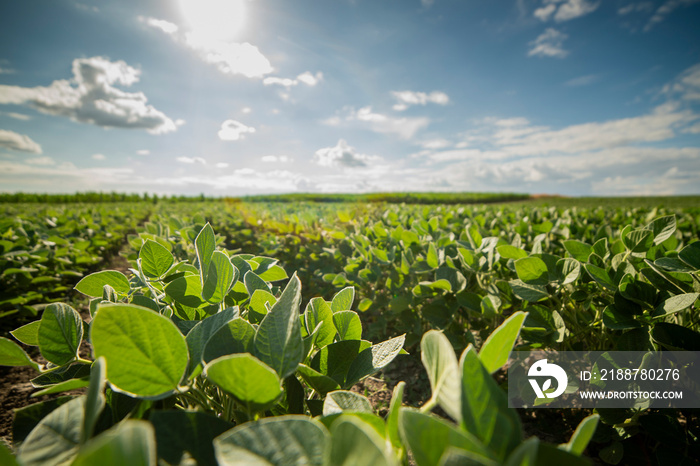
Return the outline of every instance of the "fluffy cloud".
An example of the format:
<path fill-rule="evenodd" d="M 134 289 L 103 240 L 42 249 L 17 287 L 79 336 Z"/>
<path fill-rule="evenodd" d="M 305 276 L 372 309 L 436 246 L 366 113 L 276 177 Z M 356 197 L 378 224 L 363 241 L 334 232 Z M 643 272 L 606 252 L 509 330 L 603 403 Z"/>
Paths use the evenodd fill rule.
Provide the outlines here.
<path fill-rule="evenodd" d="M 663 87 L 663 92 L 671 97 L 679 97 L 683 100 L 696 102 L 700 101 L 700 63 L 687 69 L 677 78 L 672 82 Z"/>
<path fill-rule="evenodd" d="M 204 158 L 200 157 L 194 157 L 192 158 L 184 156 L 181 156 L 176 158 L 177 161 L 181 163 L 190 164 L 200 164 L 204 165 L 206 164 L 206 160 Z"/>
<path fill-rule="evenodd" d="M 293 159 L 290 157 L 285 155 L 277 156 L 273 155 L 269 155 L 267 156 L 263 156 L 261 159 L 262 162 L 269 163 L 287 163 L 292 161 Z"/>
<path fill-rule="evenodd" d="M 31 119 L 32 118 L 28 115 L 12 112 L 0 112 L 0 115 L 4 115 L 14 119 L 25 121 L 27 121 Z"/>
<path fill-rule="evenodd" d="M 42 149 L 40 145 L 31 139 L 29 136 L 16 133 L 12 131 L 0 129 L 0 148 L 16 151 L 38 154 L 42 154 Z"/>
<path fill-rule="evenodd" d="M 351 168 L 365 167 L 374 162 L 381 160 L 379 156 L 372 156 L 358 153 L 353 147 L 349 146 L 345 140 L 340 139 L 334 147 L 323 148 L 316 151 L 314 155 L 314 160 L 318 165 L 326 167 L 333 167 L 337 166 Z"/>
<path fill-rule="evenodd" d="M 421 129 L 425 127 L 430 123 L 429 119 L 424 117 L 414 118 L 405 117 L 397 118 L 387 115 L 373 112 L 371 105 L 357 110 L 353 108 L 345 108 L 343 117 L 337 115 L 322 121 L 322 123 L 331 126 L 341 126 L 347 123 L 357 123 L 363 126 L 367 126 L 371 130 L 378 133 L 398 135 L 402 139 L 411 139 Z"/>
<path fill-rule="evenodd" d="M 422 105 L 424 106 L 429 103 L 432 103 L 440 105 L 447 105 L 449 102 L 449 96 L 443 92 L 435 91 L 429 93 L 409 91 L 392 91 L 392 94 L 398 102 L 398 103 L 393 106 L 393 110 L 400 111 L 406 110 L 410 105 Z"/>
<path fill-rule="evenodd" d="M 175 34 L 179 29 L 177 25 L 171 22 L 150 17 L 137 16 L 137 19 L 142 22 L 169 35 Z"/>
<path fill-rule="evenodd" d="M 570 53 L 563 48 L 563 41 L 569 36 L 553 28 L 548 28 L 539 36 L 533 41 L 529 43 L 530 49 L 528 52 L 528 56 L 552 57 L 557 58 L 564 58 Z"/>
<path fill-rule="evenodd" d="M 41 157 L 31 158 L 26 160 L 25 163 L 32 165 L 43 166 L 51 166 L 56 164 L 55 160 L 50 157 L 44 156 L 45 157 Z"/>
<path fill-rule="evenodd" d="M 648 12 L 653 9 L 653 3 L 649 1 L 644 1 L 637 3 L 631 3 L 625 6 L 618 9 L 618 14 L 622 16 L 628 15 L 632 13 L 639 13 Z"/>
<path fill-rule="evenodd" d="M 323 80 L 323 73 L 317 72 L 315 75 L 308 71 L 298 75 L 295 79 L 275 77 L 268 77 L 263 80 L 263 85 L 277 85 L 289 88 L 297 85 L 301 83 L 311 87 L 315 86 Z"/>
<path fill-rule="evenodd" d="M 72 66 L 73 80 L 57 80 L 47 87 L 27 87 L 0 85 L 0 104 L 20 104 L 29 105 L 44 113 L 54 115 L 67 117 L 75 121 L 110 128 L 144 129 L 153 134 L 161 134 L 175 131 L 182 121 L 173 121 L 162 112 L 147 104 L 147 98 L 142 92 L 131 93 L 120 90 L 115 85 L 130 86 L 139 81 L 140 71 L 121 61 L 112 62 L 102 56 L 74 60 Z"/>
<path fill-rule="evenodd" d="M 107 157 L 103 154 L 98 153 L 92 155 L 92 159 L 100 161 L 106 160 Z"/>
<path fill-rule="evenodd" d="M 246 133 L 255 133 L 255 128 L 246 126 L 244 124 L 234 120 L 225 120 L 222 124 L 221 128 L 218 133 L 218 137 L 222 140 L 229 141 L 234 141 L 243 139 Z"/>
<path fill-rule="evenodd" d="M 594 3 L 587 0 L 543 0 L 543 6 L 534 11 L 534 16 L 545 22 L 553 18 L 555 22 L 562 22 L 567 21 L 592 13 L 600 6 L 600 2 Z"/>
<path fill-rule="evenodd" d="M 143 156 L 150 155 L 150 150 L 146 149 L 141 149 L 143 150 L 138 150 L 135 152 L 139 155 Z"/>

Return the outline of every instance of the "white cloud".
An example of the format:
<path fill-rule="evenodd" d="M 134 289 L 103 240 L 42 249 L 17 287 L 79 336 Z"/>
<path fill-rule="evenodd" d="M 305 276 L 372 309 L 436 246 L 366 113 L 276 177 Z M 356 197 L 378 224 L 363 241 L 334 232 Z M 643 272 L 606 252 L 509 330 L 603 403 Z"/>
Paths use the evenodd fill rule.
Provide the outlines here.
<path fill-rule="evenodd" d="M 282 86 L 288 89 L 301 83 L 311 87 L 315 86 L 323 80 L 323 73 L 317 72 L 315 75 L 308 71 L 306 71 L 295 78 L 267 77 L 263 80 L 263 84 L 267 86 L 270 85 L 277 85 Z"/>
<path fill-rule="evenodd" d="M 446 106 L 450 101 L 449 96 L 443 92 L 439 91 L 434 91 L 429 93 L 417 92 L 407 90 L 405 91 L 392 91 L 392 95 L 399 102 L 393 106 L 393 109 L 397 111 L 402 111 L 413 105 L 420 105 L 424 106 L 430 103 Z"/>
<path fill-rule="evenodd" d="M 528 56 L 552 57 L 559 58 L 564 58 L 570 53 L 563 49 L 563 41 L 569 36 L 553 28 L 548 28 L 539 36 L 533 41 L 529 43 L 531 48 L 528 52 Z"/>
<path fill-rule="evenodd" d="M 229 141 L 234 141 L 243 139 L 246 133 L 255 133 L 255 128 L 247 126 L 237 121 L 228 119 L 223 122 L 221 128 L 218 133 L 218 137 L 222 140 Z"/>
<path fill-rule="evenodd" d="M 663 87 L 662 92 L 670 96 L 677 96 L 686 101 L 700 101 L 700 63 L 687 69 L 682 73 L 672 82 Z"/>
<path fill-rule="evenodd" d="M 599 81 L 600 76 L 595 74 L 590 74 L 592 75 L 587 75 L 574 78 L 565 82 L 564 85 L 570 87 L 579 87 L 589 85 Z"/>
<path fill-rule="evenodd" d="M 649 31 L 656 25 L 662 22 L 674 11 L 680 7 L 692 5 L 699 2 L 700 0 L 668 0 L 660 6 L 649 20 L 644 29 L 645 33 Z"/>
<path fill-rule="evenodd" d="M 139 155 L 144 156 L 150 155 L 151 151 L 147 149 L 141 149 L 143 150 L 138 150 L 135 152 Z"/>
<path fill-rule="evenodd" d="M 225 168 L 229 167 L 229 163 L 224 162 L 220 162 L 215 164 L 216 168 Z"/>
<path fill-rule="evenodd" d="M 534 11 L 534 16 L 544 22 L 554 19 L 555 22 L 562 22 L 571 20 L 592 13 L 600 6 L 600 2 L 593 3 L 587 0 L 543 0 L 543 6 Z"/>
<path fill-rule="evenodd" d="M 631 3 L 625 6 L 618 9 L 618 15 L 624 16 L 633 13 L 642 13 L 651 11 L 653 8 L 653 3 L 649 1 L 645 1 L 637 3 Z"/>
<path fill-rule="evenodd" d="M 199 53 L 201 59 L 216 66 L 223 74 L 239 74 L 251 78 L 261 78 L 265 75 L 271 73 L 273 69 L 269 61 L 260 51 L 257 47 L 247 42 L 243 43 L 227 42 L 213 39 L 208 36 L 190 32 L 185 35 L 184 43 Z"/>
<path fill-rule="evenodd" d="M 12 112 L 0 112 L 0 115 L 4 115 L 9 117 L 15 119 L 23 121 L 27 121 L 31 119 L 32 118 L 28 115 Z"/>
<path fill-rule="evenodd" d="M 243 107 L 241 110 L 242 113 L 246 114 L 250 114 L 252 111 L 253 110 L 249 107 Z"/>
<path fill-rule="evenodd" d="M 45 156 L 43 157 L 30 158 L 25 161 L 25 163 L 32 165 L 44 166 L 48 166 L 55 165 L 56 162 L 50 157 Z"/>
<path fill-rule="evenodd" d="M 413 118 L 405 117 L 397 118 L 386 115 L 373 112 L 371 106 L 367 106 L 356 110 L 350 107 L 344 108 L 344 117 L 337 115 L 321 121 L 324 125 L 339 127 L 346 123 L 357 123 L 367 127 L 374 132 L 386 134 L 395 134 L 404 139 L 410 139 L 421 129 L 427 126 L 431 121 L 427 118 L 423 117 Z"/>
<path fill-rule="evenodd" d="M 425 149 L 436 150 L 445 148 L 451 145 L 450 141 L 442 138 L 433 139 L 420 142 L 419 145 Z"/>
<path fill-rule="evenodd" d="M 8 68 L 0 67 L 0 74 L 14 74 L 16 70 Z"/>
<path fill-rule="evenodd" d="M 39 154 L 43 153 L 40 145 L 31 139 L 29 136 L 17 133 L 12 131 L 0 129 L 0 148 L 15 151 Z"/>
<path fill-rule="evenodd" d="M 100 161 L 106 160 L 107 157 L 103 154 L 98 153 L 92 155 L 92 159 Z"/>
<path fill-rule="evenodd" d="M 192 158 L 184 156 L 181 156 L 176 158 L 177 161 L 181 163 L 190 164 L 200 164 L 204 165 L 206 164 L 206 160 L 204 158 L 200 157 L 194 157 Z"/>
<path fill-rule="evenodd" d="M 182 120 L 174 121 L 162 112 L 147 104 L 147 97 L 142 93 L 128 93 L 113 86 L 116 85 L 129 86 L 139 81 L 140 71 L 121 61 L 112 62 L 102 56 L 74 60 L 72 66 L 73 80 L 57 80 L 47 87 L 27 87 L 0 85 L 0 104 L 22 104 L 29 105 L 46 114 L 64 116 L 78 122 L 87 123 L 107 128 L 113 127 L 118 128 L 144 129 L 153 134 L 160 134 L 175 131 Z"/>
<path fill-rule="evenodd" d="M 142 22 L 169 35 L 175 34 L 179 29 L 177 25 L 171 22 L 164 20 L 148 17 L 138 16 L 137 19 Z"/>
<path fill-rule="evenodd" d="M 269 155 L 267 156 L 263 156 L 261 159 L 262 162 L 269 163 L 287 163 L 292 161 L 293 159 L 290 157 L 285 155 L 277 156 L 273 155 Z"/>
<path fill-rule="evenodd" d="M 353 147 L 349 146 L 345 140 L 340 139 L 335 147 L 328 147 L 317 150 L 314 155 L 314 160 L 318 165 L 326 167 L 333 167 L 337 166 L 351 168 L 365 167 L 382 159 L 377 156 L 372 156 L 358 153 Z"/>

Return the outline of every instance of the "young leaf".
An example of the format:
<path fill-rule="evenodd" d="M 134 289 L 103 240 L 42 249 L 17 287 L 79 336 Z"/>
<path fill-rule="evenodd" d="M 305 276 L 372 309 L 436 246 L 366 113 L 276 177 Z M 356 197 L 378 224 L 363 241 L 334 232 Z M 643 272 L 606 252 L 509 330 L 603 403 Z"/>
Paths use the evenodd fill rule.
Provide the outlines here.
<path fill-rule="evenodd" d="M 479 352 L 479 358 L 484 367 L 489 373 L 493 373 L 500 369 L 507 361 L 511 351 L 518 337 L 521 328 L 527 314 L 519 310 L 505 320 L 499 327 L 492 332 L 483 344 Z"/>
<path fill-rule="evenodd" d="M 225 391 L 233 396 L 237 401 L 246 406 L 249 411 L 256 412 L 263 411 L 269 407 L 282 395 L 281 382 L 275 371 L 253 356 L 247 353 L 223 356 L 206 365 L 203 372 L 204 376 Z"/>
<path fill-rule="evenodd" d="M 0 337 L 0 366 L 33 366 L 37 371 L 40 370 L 38 364 L 31 360 L 31 359 L 18 344 L 4 337 Z"/>
<path fill-rule="evenodd" d="M 84 444 L 92 435 L 99 416 L 105 405 L 105 397 L 103 393 L 106 381 L 106 361 L 103 357 L 99 357 L 92 365 L 90 377 L 89 388 L 86 395 L 85 408 L 85 413 L 83 421 L 83 428 L 81 432 L 80 443 Z"/>
<path fill-rule="evenodd" d="M 10 332 L 12 336 L 22 343 L 29 346 L 39 346 L 38 337 L 38 332 L 40 324 L 40 319 L 29 323 L 18 328 Z"/>
<path fill-rule="evenodd" d="M 316 338 L 316 343 L 317 347 L 322 348 L 333 343 L 337 330 L 333 322 L 333 312 L 327 302 L 322 298 L 312 298 L 306 308 L 305 315 L 307 331 L 311 331 L 321 322 L 321 327 Z"/>
<path fill-rule="evenodd" d="M 433 396 L 446 413 L 457 422 L 461 422 L 461 381 L 458 363 L 453 347 L 443 333 L 431 329 L 423 337 L 421 341 L 421 359 L 428 375 Z"/>
<path fill-rule="evenodd" d="M 356 412 L 373 413 L 372 406 L 367 398 L 359 394 L 352 392 L 343 390 L 339 390 L 328 393 L 325 398 L 323 406 L 323 415 L 328 416 L 334 414 L 341 413 L 345 411 Z"/>
<path fill-rule="evenodd" d="M 389 411 L 386 417 L 386 430 L 385 437 L 389 439 L 394 449 L 400 452 L 403 450 L 399 429 L 399 415 L 402 405 L 403 396 L 406 383 L 402 381 L 397 384 L 394 388 L 390 404 Z"/>
<path fill-rule="evenodd" d="M 145 398 L 159 398 L 167 395 L 176 389 L 188 365 L 188 350 L 184 337 L 170 319 L 144 308 L 125 304 L 111 304 L 101 306 L 92 323 L 91 340 L 96 358 L 104 356 L 107 363 L 107 377 L 113 389 L 133 396 Z"/>
<path fill-rule="evenodd" d="M 294 372 L 297 366 L 304 358 L 299 316 L 299 310 L 301 298 L 301 284 L 299 278 L 294 274 L 277 302 L 263 320 L 257 330 L 254 341 L 255 354 L 262 361 L 277 371 L 282 379 Z"/>
<path fill-rule="evenodd" d="M 156 464 L 156 448 L 155 435 L 153 427 L 150 422 L 137 420 L 126 420 L 101 434 L 93 439 L 81 449 L 71 466 L 89 466 L 97 464 L 108 466 L 131 465 L 136 466 L 148 466 Z"/>
<path fill-rule="evenodd" d="M 364 378 L 369 376 L 375 373 L 390 363 L 402 350 L 405 340 L 405 334 L 380 343 L 379 343 L 368 348 L 359 353 L 357 357 L 351 364 L 347 372 L 347 376 L 343 387 L 350 387 Z"/>
<path fill-rule="evenodd" d="M 297 370 L 306 383 L 307 383 L 315 390 L 324 396 L 329 392 L 340 389 L 340 386 L 337 381 L 303 364 L 299 364 Z"/>
<path fill-rule="evenodd" d="M 339 311 L 334 313 L 332 318 L 334 326 L 337 330 L 340 340 L 362 340 L 362 327 L 359 316 L 355 311 Z"/>
<path fill-rule="evenodd" d="M 212 256 L 209 266 L 209 272 L 202 288 L 202 297 L 210 303 L 217 304 L 223 301 L 231 286 L 237 277 L 235 274 L 237 271 L 226 254 L 220 251 L 215 251 Z"/>
<path fill-rule="evenodd" d="M 251 296 L 248 308 L 252 317 L 251 321 L 258 323 L 265 317 L 269 311 L 268 306 L 273 306 L 278 300 L 268 291 L 260 289 L 256 289 Z"/>
<path fill-rule="evenodd" d="M 328 432 L 321 424 L 305 416 L 288 415 L 268 418 L 242 424 L 220 435 L 213 442 L 218 462 L 223 465 L 241 464 L 247 458 L 251 458 L 251 454 L 262 460 L 266 464 L 280 465 L 284 464 L 295 465 L 324 466 L 329 464 L 329 457 L 330 449 Z M 248 464 L 261 464 L 257 462 Z"/>
<path fill-rule="evenodd" d="M 83 337 L 83 322 L 78 312 L 68 305 L 61 303 L 55 303 L 47 306 L 42 315 L 38 333 L 39 348 L 43 357 L 54 364 L 62 365 L 77 359 L 78 350 Z"/>
<path fill-rule="evenodd" d="M 25 465 L 56 464 L 68 463 L 77 453 L 83 424 L 85 397 L 81 396 L 61 405 L 41 420 L 28 435 L 18 450 L 17 455 L 20 462 Z"/>
<path fill-rule="evenodd" d="M 170 268 L 173 265 L 174 259 L 170 251 L 160 244 L 149 239 L 145 242 L 141 248 L 138 256 L 141 261 L 141 267 L 145 276 L 151 278 L 158 278 L 165 274 Z"/>
<path fill-rule="evenodd" d="M 696 270 L 700 270 L 700 241 L 696 241 L 684 247 L 680 252 L 678 257 L 684 262 L 694 269 Z"/>
<path fill-rule="evenodd" d="M 331 306 L 331 309 L 333 313 L 345 310 L 351 310 L 354 299 L 355 293 L 354 287 L 350 286 L 343 289 L 336 294 L 333 298 Z"/>
<path fill-rule="evenodd" d="M 384 454 L 384 441 L 372 427 L 355 417 L 349 416 L 334 423 L 331 430 L 332 440 L 330 464 L 337 465 L 362 465 L 387 466 L 393 464 Z"/>
<path fill-rule="evenodd" d="M 189 360 L 188 373 L 192 373 L 197 366 L 201 363 L 204 350 L 209 340 L 218 330 L 229 322 L 234 319 L 236 312 L 236 308 L 228 308 L 218 313 L 210 316 L 196 324 L 188 333 L 186 337 L 186 341 L 188 348 Z"/>
<path fill-rule="evenodd" d="M 270 293 L 270 288 L 266 282 L 252 271 L 250 271 L 245 273 L 244 279 L 244 283 L 249 296 L 251 296 L 258 290 L 262 290 Z"/>
<path fill-rule="evenodd" d="M 600 418 L 599 414 L 593 414 L 580 421 L 582 422 L 578 425 L 569 442 L 558 447 L 577 455 L 582 455 L 594 434 Z"/>
<path fill-rule="evenodd" d="M 676 230 L 676 218 L 674 214 L 669 216 L 661 217 L 656 219 L 647 226 L 647 229 L 651 229 L 653 234 L 653 242 L 655 245 L 659 245 L 671 237 Z"/>
<path fill-rule="evenodd" d="M 700 293 L 688 293 L 674 296 L 667 299 L 656 308 L 653 314 L 656 317 L 664 316 L 682 311 L 693 305 L 696 300 L 700 297 Z"/>
<path fill-rule="evenodd" d="M 588 262 L 588 259 L 593 250 L 592 246 L 577 240 L 568 240 L 563 242 L 564 248 L 571 254 L 573 258 L 580 262 L 584 263 Z"/>
<path fill-rule="evenodd" d="M 515 261 L 515 268 L 519 279 L 528 284 L 533 285 L 547 285 L 549 282 L 549 274 L 547 266 L 543 260 L 537 257 L 525 257 Z"/>
<path fill-rule="evenodd" d="M 107 270 L 91 274 L 81 279 L 75 287 L 76 290 L 90 297 L 102 297 L 104 285 L 108 285 L 114 289 L 117 293 L 124 295 L 128 294 L 130 287 L 128 279 L 123 273 L 113 270 Z"/>
<path fill-rule="evenodd" d="M 202 299 L 202 287 L 200 277 L 196 275 L 188 275 L 177 278 L 166 285 L 165 289 L 165 293 L 178 303 L 191 308 L 200 308 L 205 306 L 209 303 Z"/>
<path fill-rule="evenodd" d="M 198 234 L 195 241 L 196 256 L 200 267 L 201 283 L 202 288 L 206 282 L 209 271 L 209 267 L 212 256 L 216 247 L 215 236 L 211 226 L 208 222 Z"/>

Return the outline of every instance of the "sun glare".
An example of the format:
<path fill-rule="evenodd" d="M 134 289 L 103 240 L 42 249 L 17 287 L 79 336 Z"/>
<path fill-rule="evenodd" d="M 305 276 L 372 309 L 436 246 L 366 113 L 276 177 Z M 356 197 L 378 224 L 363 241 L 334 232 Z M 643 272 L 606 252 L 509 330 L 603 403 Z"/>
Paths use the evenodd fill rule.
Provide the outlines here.
<path fill-rule="evenodd" d="M 220 41 L 226 41 L 237 39 L 246 22 L 246 0 L 180 0 L 180 7 L 185 20 L 196 34 Z"/>

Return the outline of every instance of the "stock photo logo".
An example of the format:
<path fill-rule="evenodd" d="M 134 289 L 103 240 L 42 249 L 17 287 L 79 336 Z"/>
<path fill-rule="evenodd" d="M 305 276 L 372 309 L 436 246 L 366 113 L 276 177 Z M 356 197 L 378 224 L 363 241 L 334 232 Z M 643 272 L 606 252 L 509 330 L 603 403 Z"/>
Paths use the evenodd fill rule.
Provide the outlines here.
<path fill-rule="evenodd" d="M 528 372 L 528 377 L 548 377 L 540 388 L 538 379 L 529 378 L 528 380 L 538 398 L 555 398 L 564 393 L 568 383 L 568 377 L 565 371 L 559 365 L 552 363 L 548 363 L 546 358 L 533 363 Z M 552 392 L 548 392 L 551 386 L 552 380 L 553 377 L 557 382 L 557 388 Z"/>

